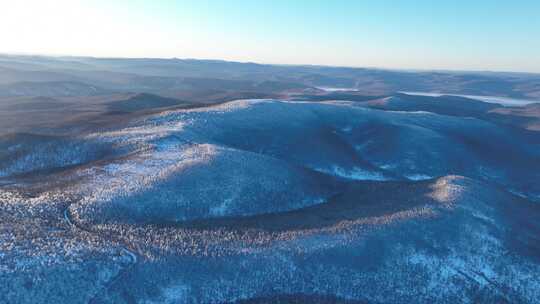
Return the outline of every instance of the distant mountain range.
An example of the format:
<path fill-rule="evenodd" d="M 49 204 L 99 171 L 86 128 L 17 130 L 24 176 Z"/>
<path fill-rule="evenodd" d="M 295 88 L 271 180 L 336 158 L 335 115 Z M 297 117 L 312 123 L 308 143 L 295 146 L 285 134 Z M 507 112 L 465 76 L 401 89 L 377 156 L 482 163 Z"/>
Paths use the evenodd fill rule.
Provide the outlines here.
<path fill-rule="evenodd" d="M 62 95 L 67 96 L 82 96 L 120 92 L 140 92 L 152 93 L 168 96 L 180 91 L 204 91 L 208 90 L 282 94 L 307 90 L 319 93 L 321 88 L 353 89 L 368 95 L 378 95 L 391 94 L 397 91 L 419 91 L 474 95 L 502 96 L 520 98 L 540 98 L 540 74 L 494 72 L 407 71 L 361 68 L 314 66 L 274 65 L 220 61 L 218 60 L 121 58 L 61 57 L 0 55 L 0 96 L 20 96 L 31 94 L 46 96 Z"/>

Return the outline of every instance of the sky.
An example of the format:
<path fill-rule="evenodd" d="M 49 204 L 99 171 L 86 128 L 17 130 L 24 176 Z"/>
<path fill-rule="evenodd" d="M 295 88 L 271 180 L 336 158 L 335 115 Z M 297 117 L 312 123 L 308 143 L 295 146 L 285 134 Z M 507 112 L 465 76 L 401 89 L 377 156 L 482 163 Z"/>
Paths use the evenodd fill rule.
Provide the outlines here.
<path fill-rule="evenodd" d="M 536 0 L 415 0 L 194 0 L 190 1 L 154 0 L 0 0 L 0 53 L 12 53 L 109 57 L 139 57 L 221 59 L 234 61 L 285 64 L 305 64 L 412 69 L 482 70 L 540 72 L 540 1 Z"/>

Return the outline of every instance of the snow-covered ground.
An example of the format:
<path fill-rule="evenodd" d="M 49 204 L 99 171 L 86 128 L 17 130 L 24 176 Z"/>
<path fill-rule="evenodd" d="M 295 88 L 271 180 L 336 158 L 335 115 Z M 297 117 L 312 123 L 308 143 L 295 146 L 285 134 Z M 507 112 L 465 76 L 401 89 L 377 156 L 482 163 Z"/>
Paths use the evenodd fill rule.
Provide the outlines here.
<path fill-rule="evenodd" d="M 244 100 L 207 108 L 168 111 L 139 119 L 121 128 L 87 134 L 80 138 L 46 139 L 34 149 L 16 145 L 0 163 L 4 178 L 9 181 L 0 187 L 0 302 L 32 303 L 32 298 L 49 301 L 128 303 L 134 299 L 144 303 L 214 303 L 287 294 L 331 295 L 341 299 L 386 303 L 435 302 L 533 302 L 540 296 L 535 278 L 540 272 L 534 245 L 540 211 L 529 199 L 537 192 L 538 152 L 533 144 L 499 126 L 477 119 L 432 114 L 373 110 L 346 103 L 291 102 L 275 100 Z M 96 159 L 96 147 L 104 147 L 106 157 Z M 523 197 L 513 195 L 506 190 L 519 191 Z M 22 292 L 29 297 L 16 297 Z"/>
<path fill-rule="evenodd" d="M 523 106 L 529 104 L 536 103 L 540 103 L 540 100 L 522 99 L 513 98 L 496 96 L 489 96 L 471 95 L 449 94 L 443 93 L 421 92 L 417 92 L 403 91 L 402 93 L 409 95 L 428 96 L 435 97 L 446 96 L 444 95 L 451 96 L 455 96 L 468 98 L 490 103 L 495 103 L 500 104 L 504 106 Z"/>

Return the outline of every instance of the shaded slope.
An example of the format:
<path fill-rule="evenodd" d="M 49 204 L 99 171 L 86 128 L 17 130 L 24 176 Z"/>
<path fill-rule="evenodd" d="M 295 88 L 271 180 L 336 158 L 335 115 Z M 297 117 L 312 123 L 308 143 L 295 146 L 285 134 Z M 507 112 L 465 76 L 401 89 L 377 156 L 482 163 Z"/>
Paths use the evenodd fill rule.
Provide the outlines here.
<path fill-rule="evenodd" d="M 378 103 L 367 103 L 372 107 L 386 110 L 403 111 L 425 111 L 439 114 L 457 116 L 461 116 L 478 117 L 495 108 L 501 107 L 501 105 L 493 104 L 462 97 L 450 96 L 445 96 L 437 97 L 413 95 L 401 94 L 396 94 Z"/>
<path fill-rule="evenodd" d="M 131 112 L 161 108 L 168 107 L 183 105 L 190 105 L 190 103 L 183 101 L 171 98 L 162 97 L 157 95 L 149 94 L 137 94 L 127 99 L 114 101 L 107 104 L 109 110 L 112 111 L 127 112 Z"/>
<path fill-rule="evenodd" d="M 531 104 L 521 107 L 501 108 L 493 109 L 487 113 L 489 117 L 497 121 L 500 121 L 507 124 L 512 125 L 518 126 L 528 130 L 535 131 L 540 131 L 540 104 L 536 103 L 535 104 Z"/>

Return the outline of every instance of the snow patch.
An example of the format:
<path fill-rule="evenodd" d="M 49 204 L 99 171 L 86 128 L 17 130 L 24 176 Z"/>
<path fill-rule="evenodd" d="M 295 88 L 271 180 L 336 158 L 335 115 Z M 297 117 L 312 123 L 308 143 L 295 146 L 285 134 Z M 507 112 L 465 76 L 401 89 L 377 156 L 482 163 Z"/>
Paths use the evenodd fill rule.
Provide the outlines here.
<path fill-rule="evenodd" d="M 422 174 L 412 174 L 408 175 L 404 175 L 407 179 L 417 181 L 421 180 L 425 180 L 432 179 L 433 177 L 428 175 Z"/>
<path fill-rule="evenodd" d="M 314 170 L 325 173 L 341 177 L 348 179 L 359 180 L 379 180 L 377 181 L 389 180 L 378 172 L 369 171 L 356 167 L 351 168 L 353 169 L 348 170 L 338 166 L 334 166 L 330 169 L 324 168 L 314 168 Z"/>

